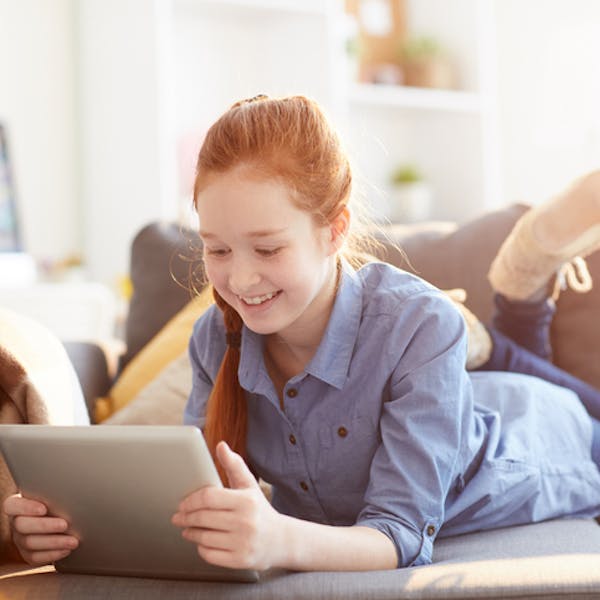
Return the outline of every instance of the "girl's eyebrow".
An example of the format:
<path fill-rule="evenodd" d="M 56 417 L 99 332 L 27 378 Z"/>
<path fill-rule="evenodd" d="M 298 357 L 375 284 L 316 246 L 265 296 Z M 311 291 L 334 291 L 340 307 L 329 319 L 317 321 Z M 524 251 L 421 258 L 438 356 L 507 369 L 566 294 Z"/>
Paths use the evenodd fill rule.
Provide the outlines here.
<path fill-rule="evenodd" d="M 283 228 L 268 230 L 260 230 L 247 233 L 247 236 L 252 238 L 265 237 L 281 234 L 281 233 L 285 232 L 287 228 L 283 227 Z"/>
<path fill-rule="evenodd" d="M 252 231 L 245 234 L 247 237 L 254 238 L 266 237 L 280 234 L 286 231 L 287 228 L 283 227 L 283 228 L 268 230 L 262 230 Z M 217 236 L 209 232 L 204 231 L 200 229 L 199 234 L 202 238 L 209 239 L 215 239 Z"/>

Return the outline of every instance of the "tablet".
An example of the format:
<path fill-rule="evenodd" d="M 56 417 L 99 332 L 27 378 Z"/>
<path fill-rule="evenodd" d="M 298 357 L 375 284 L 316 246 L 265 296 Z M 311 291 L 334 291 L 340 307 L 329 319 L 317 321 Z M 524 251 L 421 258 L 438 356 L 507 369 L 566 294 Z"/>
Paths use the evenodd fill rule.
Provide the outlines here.
<path fill-rule="evenodd" d="M 170 522 L 182 498 L 205 485 L 222 485 L 200 429 L 192 426 L 104 425 L 82 426 L 0 425 L 0 450 L 22 495 L 45 502 L 51 514 L 65 518 L 70 524 L 69 532 L 78 537 L 81 545 L 68 556 L 54 564 L 59 572 L 225 581 L 257 582 L 257 571 L 229 569 L 208 564 L 200 558 L 194 544 L 181 537 L 181 530 Z"/>

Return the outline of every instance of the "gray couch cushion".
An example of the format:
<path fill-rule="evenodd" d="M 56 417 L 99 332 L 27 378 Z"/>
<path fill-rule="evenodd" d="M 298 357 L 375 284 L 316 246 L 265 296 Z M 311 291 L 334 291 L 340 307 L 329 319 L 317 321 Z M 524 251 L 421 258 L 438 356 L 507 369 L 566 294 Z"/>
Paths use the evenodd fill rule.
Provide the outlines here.
<path fill-rule="evenodd" d="M 50 567 L 29 571 L 25 574 L 6 574 L 9 568 L 0 569 L 0 589 L 11 599 L 36 599 L 73 598 L 102 599 L 109 597 L 124 599 L 144 599 L 159 598 L 201 600 L 265 600 L 269 599 L 330 600 L 469 599 L 522 599 L 543 598 L 547 600 L 571 598 L 597 600 L 600 596 L 600 528 L 593 520 L 558 520 L 544 523 L 496 530 L 443 539 L 436 541 L 433 565 L 387 571 L 339 573 L 324 572 L 296 573 L 281 571 L 269 571 L 258 584 L 228 584 L 74 575 L 57 575 Z"/>
<path fill-rule="evenodd" d="M 130 275 L 133 286 L 133 292 L 126 324 L 125 339 L 127 351 L 121 360 L 120 371 L 150 340 L 192 297 L 192 283 L 190 279 L 190 268 L 198 280 L 202 277 L 201 259 L 201 243 L 198 235 L 173 223 L 154 222 L 146 226 L 137 234 L 132 243 L 130 262 Z"/>

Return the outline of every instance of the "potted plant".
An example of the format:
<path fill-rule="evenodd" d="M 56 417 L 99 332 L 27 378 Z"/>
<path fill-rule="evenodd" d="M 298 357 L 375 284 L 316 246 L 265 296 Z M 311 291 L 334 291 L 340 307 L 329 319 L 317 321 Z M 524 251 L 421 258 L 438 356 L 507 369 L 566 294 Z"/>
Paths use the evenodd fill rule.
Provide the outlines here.
<path fill-rule="evenodd" d="M 436 39 L 430 36 L 423 35 L 410 37 L 401 45 L 400 52 L 404 85 L 410 86 L 432 88 L 455 88 L 455 75 L 446 50 L 442 46 Z"/>
<path fill-rule="evenodd" d="M 392 187 L 390 207 L 390 221 L 395 222 L 413 222 L 425 220 L 431 217 L 432 194 L 431 187 L 415 164 L 406 163 L 400 165 L 392 171 L 390 179 Z"/>

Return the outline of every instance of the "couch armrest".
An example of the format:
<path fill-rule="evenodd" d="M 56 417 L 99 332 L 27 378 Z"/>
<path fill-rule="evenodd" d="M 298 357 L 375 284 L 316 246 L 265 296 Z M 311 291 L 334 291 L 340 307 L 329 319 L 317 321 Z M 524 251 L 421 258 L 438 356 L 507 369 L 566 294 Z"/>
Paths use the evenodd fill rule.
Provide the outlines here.
<path fill-rule="evenodd" d="M 96 398 L 107 394 L 112 382 L 107 359 L 105 352 L 101 347 L 91 342 L 69 341 L 64 343 L 65 348 L 77 374 L 84 396 L 90 419 L 93 423 L 94 405 Z"/>

